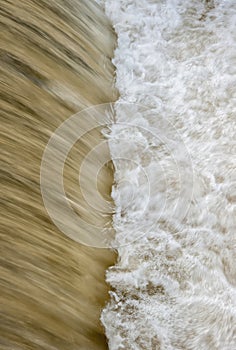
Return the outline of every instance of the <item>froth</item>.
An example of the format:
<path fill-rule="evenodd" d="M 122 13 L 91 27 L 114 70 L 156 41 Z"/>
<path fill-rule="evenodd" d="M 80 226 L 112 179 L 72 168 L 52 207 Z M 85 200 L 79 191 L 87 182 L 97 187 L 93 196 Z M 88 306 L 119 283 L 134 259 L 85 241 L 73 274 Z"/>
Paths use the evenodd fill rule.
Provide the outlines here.
<path fill-rule="evenodd" d="M 103 312 L 102 317 L 111 350 L 126 349 L 210 349 L 228 350 L 236 348 L 236 245 L 235 230 L 236 226 L 235 185 L 236 181 L 235 140 L 235 126 L 236 42 L 235 29 L 236 5 L 234 1 L 196 1 L 171 0 L 161 1 L 139 0 L 134 1 L 106 0 L 105 5 L 107 14 L 111 19 L 118 35 L 118 46 L 115 53 L 114 63 L 117 69 L 117 86 L 121 96 L 117 106 L 117 123 L 126 121 L 127 126 L 114 125 L 111 133 L 110 146 L 116 169 L 113 197 L 117 208 L 114 220 L 119 256 L 118 264 L 107 272 L 107 279 L 113 288 L 110 303 Z M 114 160 L 120 156 L 135 160 L 135 162 L 121 165 Z M 127 102 L 131 105 L 125 110 L 120 107 L 119 102 Z M 148 181 L 141 177 L 140 169 L 146 172 Z M 135 202 L 130 204 L 130 191 Z"/>

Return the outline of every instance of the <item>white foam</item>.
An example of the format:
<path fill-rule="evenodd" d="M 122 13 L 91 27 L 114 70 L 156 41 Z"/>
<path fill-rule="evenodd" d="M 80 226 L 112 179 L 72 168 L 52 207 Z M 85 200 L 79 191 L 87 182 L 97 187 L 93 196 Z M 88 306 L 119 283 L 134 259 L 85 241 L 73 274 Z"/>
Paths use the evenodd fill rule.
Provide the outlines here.
<path fill-rule="evenodd" d="M 236 160 L 236 124 L 236 2 L 232 0 L 203 1 L 197 0 L 105 0 L 106 13 L 111 19 L 118 35 L 118 46 L 115 52 L 114 63 L 117 70 L 117 80 L 116 85 L 120 92 L 120 101 L 135 103 L 115 106 L 117 124 L 112 127 L 109 143 L 116 169 L 115 178 L 116 182 L 112 193 L 116 206 L 114 221 L 119 257 L 118 264 L 107 271 L 107 279 L 113 289 L 110 302 L 103 312 L 102 317 L 111 350 L 124 349 L 128 350 L 147 349 L 229 350 L 236 349 Z M 145 105 L 147 109 L 136 104 Z"/>

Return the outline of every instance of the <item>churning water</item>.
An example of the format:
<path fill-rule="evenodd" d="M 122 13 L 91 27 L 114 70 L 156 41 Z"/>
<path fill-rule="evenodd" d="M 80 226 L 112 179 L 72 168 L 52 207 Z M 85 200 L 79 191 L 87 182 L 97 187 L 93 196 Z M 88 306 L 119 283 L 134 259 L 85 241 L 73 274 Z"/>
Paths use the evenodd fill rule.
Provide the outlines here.
<path fill-rule="evenodd" d="M 112 285 L 111 300 L 101 315 L 111 350 L 126 349 L 133 350 L 148 349 L 229 350 L 236 349 L 236 189 L 235 128 L 236 110 L 236 2 L 232 0 L 201 1 L 197 0 L 106 0 L 104 6 L 107 14 L 112 21 L 118 37 L 118 44 L 113 62 L 118 70 L 116 84 L 121 96 L 116 106 L 116 123 L 112 127 L 109 144 L 116 171 L 112 195 L 116 205 L 114 220 L 119 257 L 118 263 L 107 271 L 107 280 Z"/>
<path fill-rule="evenodd" d="M 115 170 L 112 194 L 116 209 L 112 220 L 116 235 L 113 246 L 117 248 L 119 256 L 118 263 L 107 271 L 107 281 L 111 284 L 110 301 L 101 315 L 111 350 L 236 350 L 236 208 L 235 114 L 236 110 L 236 3 L 232 0 L 100 0 L 116 31 L 118 41 L 113 62 L 116 67 L 116 86 L 121 96 L 112 109 L 115 120 L 108 133 L 109 147 Z M 48 141 L 57 128 L 72 115 L 88 106 L 108 103 L 118 98 L 113 86 L 113 67 L 110 62 L 115 40 L 111 26 L 101 9 L 93 0 L 33 0 L 9 1 L 2 0 L 0 9 L 1 29 L 1 131 L 4 145 L 1 157 L 2 167 L 3 200 L 1 204 L 2 224 L 1 236 L 0 305 L 0 349 L 66 349 L 71 350 L 106 349 L 107 345 L 99 319 L 107 291 L 103 274 L 109 265 L 114 264 L 115 256 L 111 251 L 82 246 L 64 236 L 49 219 L 40 192 L 40 167 L 43 153 Z M 70 154 L 64 168 L 65 191 L 79 216 L 87 223 L 104 223 L 104 218 L 89 210 L 77 179 L 83 160 L 99 139 L 100 131 L 94 129 L 89 136 L 79 140 L 78 145 Z M 53 178 L 49 178 L 48 191 L 62 222 L 68 229 L 75 225 L 63 214 L 61 193 L 55 191 Z M 112 181 L 112 173 L 105 166 L 98 178 L 99 191 L 108 195 Z M 91 173 L 94 163 L 84 174 L 83 183 L 93 198 Z M 61 154 L 60 145 L 53 155 L 55 159 Z M 68 136 L 76 136 L 77 130 L 68 130 Z M 54 169 L 53 156 L 50 167 Z"/>

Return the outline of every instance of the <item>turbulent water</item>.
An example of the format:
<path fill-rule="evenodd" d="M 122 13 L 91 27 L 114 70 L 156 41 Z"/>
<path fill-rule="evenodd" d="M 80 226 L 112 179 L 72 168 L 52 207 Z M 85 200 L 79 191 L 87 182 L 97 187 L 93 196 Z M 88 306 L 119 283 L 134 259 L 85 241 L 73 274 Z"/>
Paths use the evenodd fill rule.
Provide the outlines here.
<path fill-rule="evenodd" d="M 234 0 L 218 0 L 212 1 L 186 0 L 106 0 L 104 5 L 107 14 L 111 19 L 118 36 L 118 44 L 113 61 L 117 69 L 116 85 L 120 93 L 120 98 L 115 107 L 116 121 L 111 130 L 110 147 L 116 170 L 112 195 L 116 204 L 116 213 L 114 217 L 114 226 L 117 232 L 115 245 L 118 246 L 119 262 L 107 271 L 107 280 L 112 285 L 111 300 L 103 312 L 102 317 L 111 350 L 135 350 L 146 349 L 231 350 L 236 349 L 236 189 L 235 128 L 236 98 L 236 4 Z"/>

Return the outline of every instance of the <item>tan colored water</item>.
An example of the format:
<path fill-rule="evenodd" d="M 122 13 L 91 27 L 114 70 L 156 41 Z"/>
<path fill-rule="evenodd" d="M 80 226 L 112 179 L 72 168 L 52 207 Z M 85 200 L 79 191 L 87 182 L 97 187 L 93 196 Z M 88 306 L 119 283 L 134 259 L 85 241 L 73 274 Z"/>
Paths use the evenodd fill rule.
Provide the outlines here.
<path fill-rule="evenodd" d="M 106 341 L 99 319 L 101 310 L 107 297 L 108 288 L 105 283 L 105 269 L 115 261 L 115 254 L 108 250 L 85 247 L 71 240 L 62 234 L 51 221 L 43 205 L 39 181 L 41 157 L 50 136 L 61 123 L 73 114 L 88 106 L 116 100 L 117 94 L 113 87 L 113 79 L 114 69 L 110 61 L 115 43 L 115 38 L 110 24 L 99 7 L 90 0 L 69 1 L 55 0 L 20 0 L 0 0 L 0 30 L 1 82 L 0 88 L 1 100 L 1 134 L 2 138 L 1 173 L 2 188 L 0 250 L 0 349 L 69 349 L 107 349 Z M 71 152 L 65 170 L 65 180 L 67 192 L 80 206 L 84 207 L 77 181 L 79 162 L 93 144 L 86 144 L 86 139 L 77 144 L 77 151 Z M 99 187 L 105 195 L 109 194 L 112 181 L 112 169 L 104 168 L 99 177 Z M 93 134 L 92 141 L 96 143 L 96 138 Z M 96 215 L 96 220 L 103 220 Z M 81 216 L 89 214 L 81 212 Z"/>

